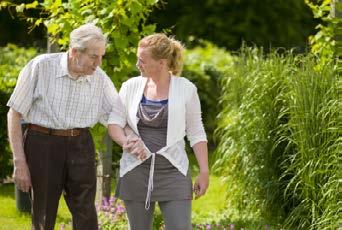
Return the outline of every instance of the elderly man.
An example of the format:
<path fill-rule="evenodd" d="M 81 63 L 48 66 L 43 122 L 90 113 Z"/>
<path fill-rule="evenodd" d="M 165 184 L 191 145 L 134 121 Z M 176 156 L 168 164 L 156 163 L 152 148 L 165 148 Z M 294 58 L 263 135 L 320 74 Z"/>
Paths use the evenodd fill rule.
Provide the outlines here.
<path fill-rule="evenodd" d="M 16 87 L 7 105 L 11 108 L 8 114 L 8 127 L 10 144 L 13 153 L 14 169 L 13 177 L 18 188 L 23 191 L 31 191 L 32 201 L 32 229 L 54 229 L 59 200 L 63 190 L 68 207 L 72 214 L 73 224 L 73 229 L 86 230 L 93 230 L 98 229 L 97 217 L 94 202 L 96 190 L 96 174 L 94 145 L 88 127 L 92 127 L 99 121 L 104 124 L 113 124 L 120 119 L 123 108 L 117 92 L 111 81 L 99 66 L 105 53 L 106 40 L 101 30 L 93 24 L 84 24 L 70 33 L 70 47 L 68 52 L 40 55 L 29 62 L 20 73 Z M 20 123 L 22 118 L 30 124 L 23 137 Z M 118 125 L 118 130 L 122 130 Z"/>

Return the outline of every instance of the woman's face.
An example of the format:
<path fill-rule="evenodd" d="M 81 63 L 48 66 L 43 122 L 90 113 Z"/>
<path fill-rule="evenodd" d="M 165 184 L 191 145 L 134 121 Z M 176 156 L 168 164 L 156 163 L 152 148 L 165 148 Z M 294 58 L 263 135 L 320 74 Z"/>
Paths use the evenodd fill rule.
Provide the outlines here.
<path fill-rule="evenodd" d="M 147 76 L 149 77 L 159 75 L 163 68 L 163 61 L 161 60 L 156 60 L 152 58 L 150 50 L 147 48 L 138 47 L 137 56 L 137 61 L 136 65 L 137 67 L 140 71 L 142 76 Z"/>

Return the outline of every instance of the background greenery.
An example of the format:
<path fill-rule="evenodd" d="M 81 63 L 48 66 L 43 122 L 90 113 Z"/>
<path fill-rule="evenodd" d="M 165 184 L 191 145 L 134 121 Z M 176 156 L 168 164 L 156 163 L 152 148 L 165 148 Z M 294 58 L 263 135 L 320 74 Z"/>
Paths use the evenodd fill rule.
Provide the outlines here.
<path fill-rule="evenodd" d="M 171 1 L 160 11 L 152 11 L 156 6 L 161 7 L 159 1 L 76 1 L 68 4 L 57 1 L 44 1 L 44 5 L 20 5 L 18 10 L 27 16 L 39 18 L 29 20 L 37 25 L 44 24 L 64 49 L 68 42 L 67 35 L 73 26 L 95 20 L 109 36 L 110 43 L 103 67 L 119 88 L 122 81 L 135 74 L 135 46 L 140 37 L 155 30 L 168 29 L 189 45 L 186 52 L 183 76 L 194 82 L 198 88 L 210 147 L 211 171 L 214 175 L 210 195 L 201 199 L 209 209 L 194 205 L 194 219 L 197 229 L 221 229 L 225 226 L 248 229 L 337 229 L 341 227 L 339 210 L 341 173 L 340 166 L 342 148 L 341 139 L 342 122 L 340 117 L 341 105 L 341 47 L 337 41 L 341 26 L 341 18 L 331 17 L 331 0 L 310 1 L 272 1 L 261 4 L 256 1 L 200 1 L 205 7 L 201 8 L 198 1 L 180 1 L 183 7 L 167 9 L 178 1 Z M 19 71 L 26 62 L 40 51 L 9 46 L 1 48 L 0 64 L 1 119 L 5 121 L 6 109 L 4 105 L 14 85 Z M 6 139 L 6 123 L 2 122 L 0 132 L 1 138 L 0 147 L 5 154 L 0 154 L 1 178 L 11 173 L 10 155 Z M 104 129 L 94 132 L 96 138 L 100 140 Z M 192 169 L 196 171 L 193 155 L 189 153 Z M 16 7 L 8 3 L 5 7 L 2 0 L 1 6 L 5 9 Z M 162 219 L 157 214 L 156 225 L 160 225 Z M 313 35 L 313 27 L 316 22 L 318 32 Z M 35 15 L 34 9 L 45 13 Z M 216 45 L 230 48 L 231 52 Z M 164 28 L 174 23 L 174 28 Z M 209 43 L 201 38 L 214 41 Z M 310 46 L 306 49 L 307 39 Z M 180 17 L 171 17 L 177 13 Z M 248 41 L 242 45 L 241 40 Z M 342 9 L 340 4 L 336 9 Z"/>
<path fill-rule="evenodd" d="M 221 47 L 225 47 L 229 49 L 238 50 L 243 40 L 251 44 L 255 44 L 266 48 L 275 47 L 284 47 L 288 48 L 297 47 L 302 51 L 306 50 L 308 36 L 314 34 L 314 27 L 320 20 L 314 19 L 310 8 L 305 4 L 304 0 L 265 0 L 261 3 L 257 0 L 173 0 L 171 1 L 163 0 L 159 7 L 148 16 L 148 21 L 153 24 L 156 23 L 157 27 L 157 31 L 168 29 L 180 39 L 188 45 L 192 45 L 197 44 L 200 39 L 205 39 Z M 4 46 L 9 42 L 15 42 L 22 45 L 30 46 L 33 44 L 44 48 L 46 46 L 45 31 L 43 25 L 26 36 L 25 30 L 30 24 L 17 20 L 13 21 L 10 15 L 16 16 L 15 9 L 10 7 L 0 13 L 0 33 L 6 35 L 0 37 L 0 46 Z M 14 0 L 13 3 L 28 3 L 33 2 L 33 0 Z M 31 9 L 24 14 L 29 15 L 36 15 L 39 13 Z M 117 2 L 121 1 L 112 1 L 112 3 Z M 9 30 L 6 28 L 14 28 Z M 22 36 L 18 36 L 20 32 Z"/>
<path fill-rule="evenodd" d="M 216 134 L 219 142 L 215 155 L 216 160 L 213 169 L 217 174 L 225 178 L 226 183 L 230 185 L 227 190 L 227 205 L 232 208 L 226 211 L 235 220 L 258 222 L 262 227 L 265 223 L 274 224 L 284 222 L 284 227 L 291 229 L 336 229 L 338 225 L 338 193 L 333 192 L 338 190 L 339 162 L 341 143 L 339 136 L 341 126 L 338 116 L 338 111 L 342 108 L 338 104 L 338 96 L 337 89 L 338 76 L 333 63 L 322 66 L 320 71 L 315 70 L 318 60 L 313 56 L 295 56 L 291 53 L 279 54 L 275 52 L 265 55 L 261 50 L 249 48 L 243 48 L 233 67 L 227 71 L 228 78 L 224 78 L 221 82 L 223 91 L 220 103 L 224 109 L 219 113 L 218 127 Z"/>
<path fill-rule="evenodd" d="M 37 54 L 36 49 L 32 48 L 20 48 L 13 44 L 9 44 L 8 46 L 4 47 L 0 47 L 0 54 L 1 52 L 0 61 L 0 120 L 2 121 L 0 124 L 0 164 L 1 168 L 0 173 L 0 182 L 4 179 L 11 174 L 13 169 L 11 159 L 12 159 L 7 138 L 7 116 L 8 108 L 6 105 L 10 95 L 14 88 L 18 76 L 20 71 L 27 62 Z"/>
<path fill-rule="evenodd" d="M 301 51 L 305 51 L 307 44 L 307 37 L 314 32 L 314 28 L 317 22 L 313 19 L 311 10 L 302 0 L 265 0 L 261 2 L 258 0 L 231 0 L 227 1 L 221 0 L 174 0 L 165 2 L 165 5 L 151 14 L 150 20 L 157 23 L 157 30 L 168 28 L 180 39 L 190 44 L 196 43 L 200 39 L 208 40 L 221 47 L 225 47 L 231 50 L 237 50 L 241 47 L 241 42 L 245 40 L 249 44 L 254 44 L 258 46 L 262 46 L 266 49 L 273 47 L 283 47 L 287 48 L 298 47 Z"/>

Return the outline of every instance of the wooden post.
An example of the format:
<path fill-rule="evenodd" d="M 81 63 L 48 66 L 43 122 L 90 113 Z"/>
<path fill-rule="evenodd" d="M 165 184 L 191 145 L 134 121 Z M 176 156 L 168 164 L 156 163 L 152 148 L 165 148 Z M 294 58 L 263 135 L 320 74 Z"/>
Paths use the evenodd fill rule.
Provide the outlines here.
<path fill-rule="evenodd" d="M 333 18 L 335 18 L 339 19 L 338 23 L 334 32 L 334 40 L 336 41 L 335 50 L 335 55 L 340 59 L 342 56 L 342 0 L 333 0 L 331 3 L 331 14 Z M 339 62 L 342 60 L 338 60 Z"/>
<path fill-rule="evenodd" d="M 111 189 L 112 171 L 112 155 L 113 143 L 107 132 L 106 133 L 103 139 L 103 143 L 106 147 L 104 151 L 99 153 L 99 159 L 97 167 L 97 183 L 96 202 L 99 206 L 100 205 L 102 200 L 104 199 L 108 199 L 110 197 L 111 193 Z"/>
<path fill-rule="evenodd" d="M 52 43 L 50 40 L 50 37 L 48 33 L 47 35 L 47 53 L 52 53 L 59 52 L 60 50 L 60 49 L 57 43 L 56 42 Z"/>

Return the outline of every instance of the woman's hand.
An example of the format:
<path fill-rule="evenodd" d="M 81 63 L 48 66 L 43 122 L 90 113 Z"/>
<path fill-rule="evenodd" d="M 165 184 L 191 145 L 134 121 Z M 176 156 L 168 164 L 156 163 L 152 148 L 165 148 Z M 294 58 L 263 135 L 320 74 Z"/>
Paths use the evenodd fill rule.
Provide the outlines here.
<path fill-rule="evenodd" d="M 192 147 L 196 156 L 199 165 L 200 173 L 196 179 L 193 189 L 193 190 L 195 194 L 195 199 L 196 199 L 205 194 L 207 189 L 209 185 L 209 176 L 208 159 L 207 141 L 202 141 L 197 143 Z"/>
<path fill-rule="evenodd" d="M 128 142 L 124 143 L 123 148 L 132 154 L 134 154 L 138 159 L 142 160 L 146 159 L 147 156 L 145 148 L 142 140 L 139 138 L 135 136 L 133 137 L 131 136 L 127 136 L 127 141 Z"/>
<path fill-rule="evenodd" d="M 197 177 L 195 181 L 195 183 L 193 187 L 193 191 L 195 194 L 195 199 L 197 199 L 206 193 L 207 189 L 209 185 L 209 172 L 200 172 L 200 173 Z"/>

